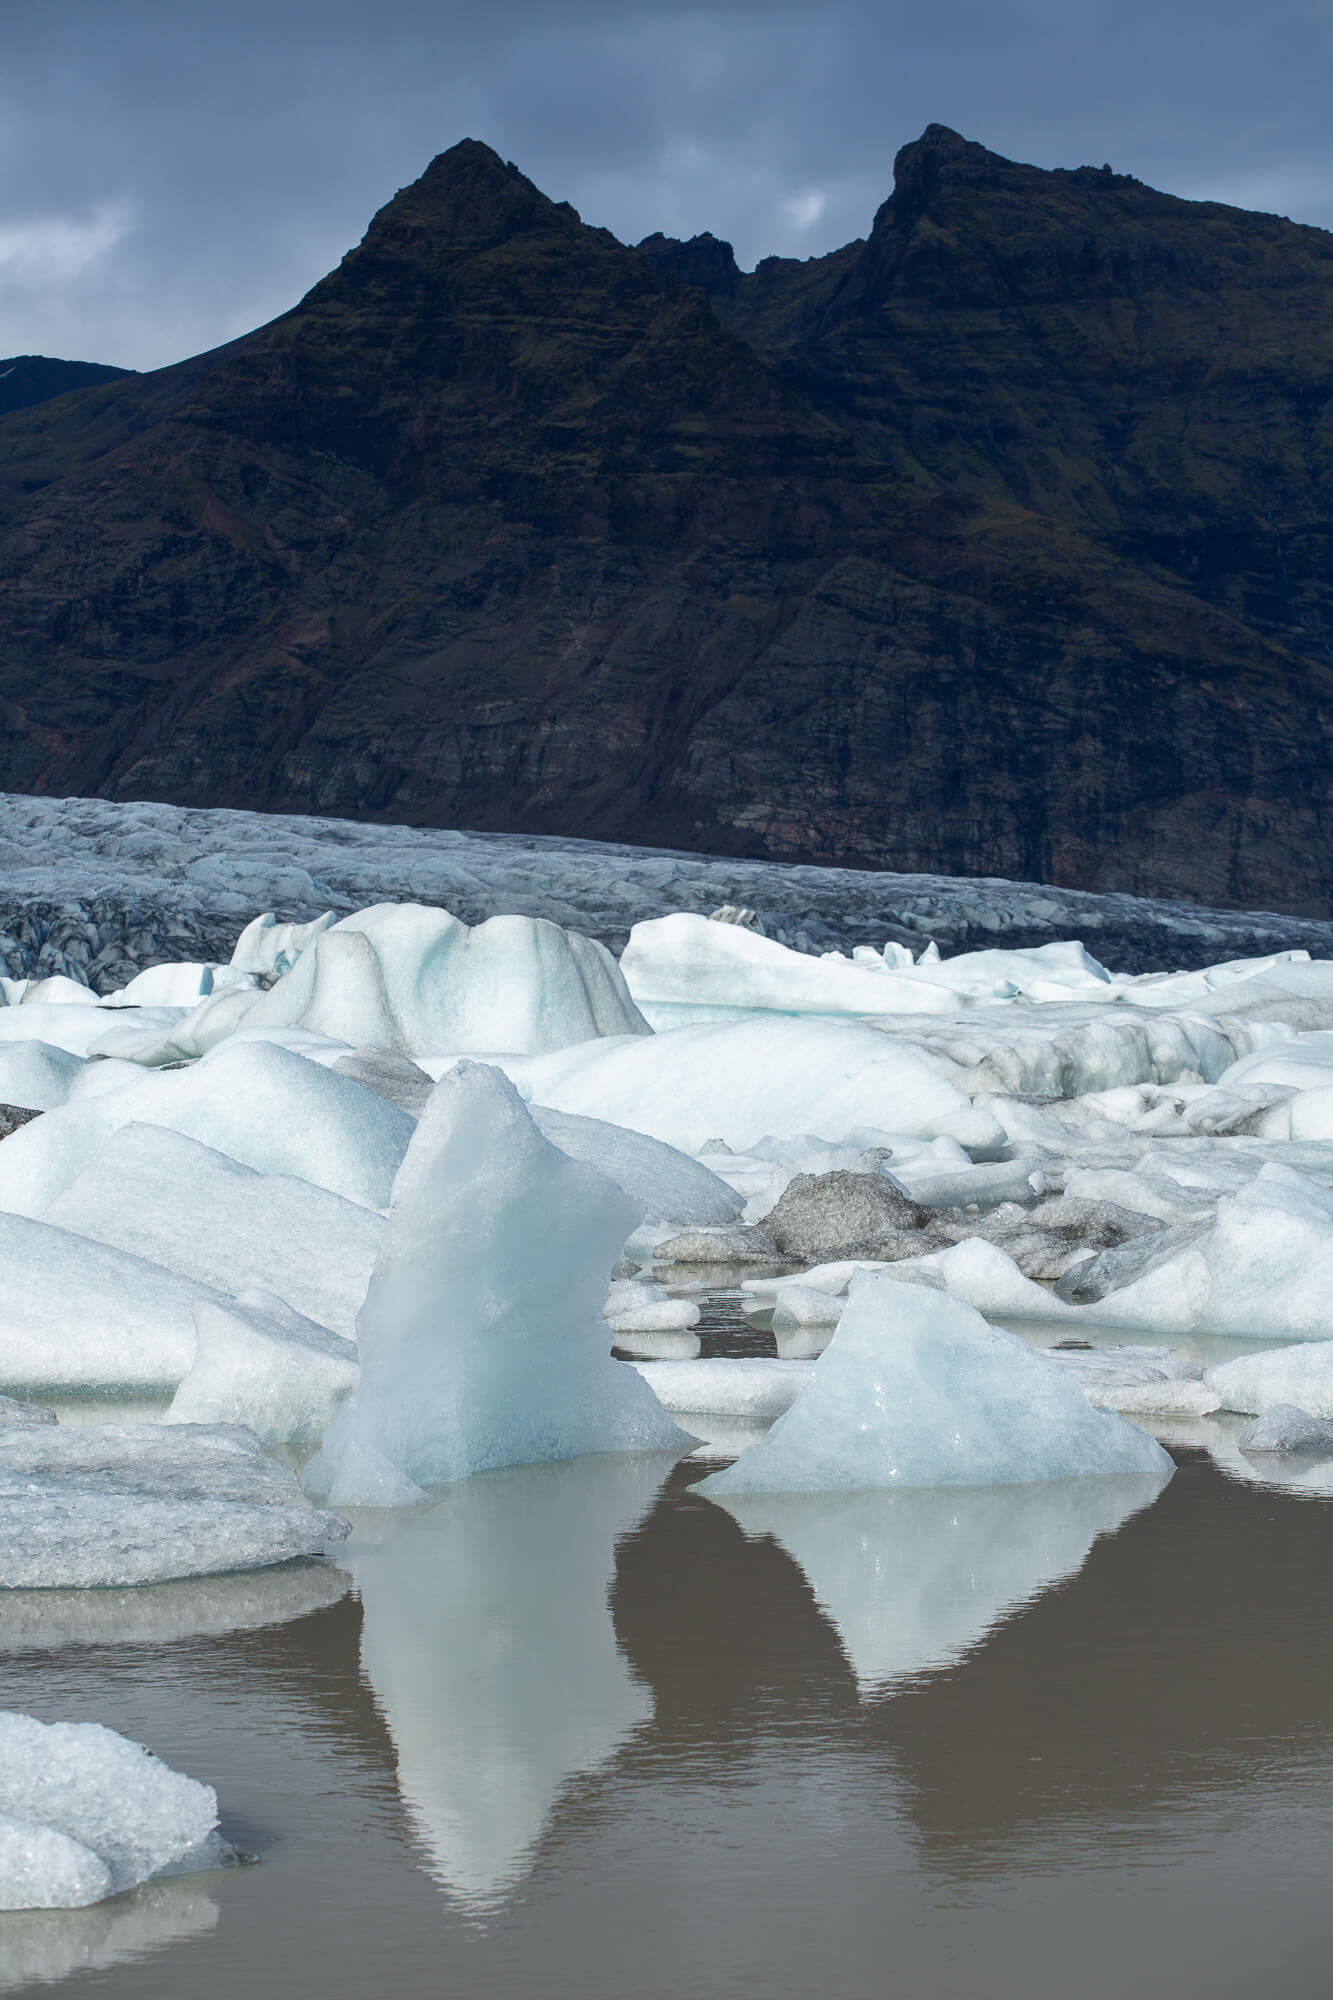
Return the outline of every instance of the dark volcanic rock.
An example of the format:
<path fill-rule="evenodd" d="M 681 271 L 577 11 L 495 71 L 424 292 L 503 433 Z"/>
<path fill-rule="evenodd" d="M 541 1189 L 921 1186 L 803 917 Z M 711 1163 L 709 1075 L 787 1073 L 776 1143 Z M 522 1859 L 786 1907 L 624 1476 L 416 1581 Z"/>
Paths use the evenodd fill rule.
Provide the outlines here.
<path fill-rule="evenodd" d="M 124 378 L 133 372 L 108 365 L 64 360 L 45 356 L 23 355 L 0 361 L 0 415 L 35 406 L 72 391 Z"/>
<path fill-rule="evenodd" d="M 293 311 L 242 340 L 174 368 L 106 383 L 0 418 L 0 787 L 571 834 L 733 854 L 1022 879 L 1326 915 L 1333 907 L 1333 237 L 1277 218 L 1175 200 L 1122 176 L 1025 168 L 934 126 L 898 157 L 895 189 L 866 240 L 808 264 L 771 258 L 746 277 L 715 238 L 622 247 L 473 141 L 444 154 L 375 218 L 362 244 Z"/>

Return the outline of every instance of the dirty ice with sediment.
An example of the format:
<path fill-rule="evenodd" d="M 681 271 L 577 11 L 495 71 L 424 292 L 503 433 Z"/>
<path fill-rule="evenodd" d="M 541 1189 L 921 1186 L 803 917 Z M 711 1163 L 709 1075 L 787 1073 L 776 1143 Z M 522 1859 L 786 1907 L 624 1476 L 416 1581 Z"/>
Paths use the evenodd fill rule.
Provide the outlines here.
<path fill-rule="evenodd" d="M 1333 966 L 1298 943 L 1200 965 L 1146 971 L 1101 964 L 1084 937 L 1005 943 L 941 955 L 930 937 L 821 949 L 734 901 L 661 911 L 662 857 L 641 857 L 639 920 L 632 852 L 432 835 L 456 873 L 524 904 L 470 921 L 392 874 L 406 847 L 423 882 L 428 858 L 395 828 L 348 832 L 364 874 L 381 831 L 380 897 L 312 910 L 306 888 L 177 928 L 185 939 L 230 923 L 227 954 L 172 957 L 150 920 L 118 986 L 7 959 L 0 998 L 0 1633 L 205 1629 L 225 1602 L 263 1623 L 263 1574 L 290 1565 L 312 1604 L 346 1565 L 367 1607 L 367 1665 L 402 1760 L 404 1793 L 441 1878 L 484 1901 L 511 1880 L 561 1780 L 633 1728 L 640 1703 L 605 1628 L 603 1527 L 579 1557 L 554 1543 L 601 1508 L 637 1520 L 667 1468 L 686 1459 L 700 1496 L 794 1553 L 867 1687 L 958 1653 L 978 1627 L 1083 1561 L 1092 1543 L 1160 1493 L 1182 1440 L 1210 1452 L 1227 1475 L 1333 1491 Z M 169 1870 L 218 1864 L 214 1795 L 118 1736 L 0 1715 L 0 1908 L 81 1907 Z M 493 1582 L 462 1565 L 437 1597 L 416 1589 L 421 1568 L 529 1505 L 507 1469 L 587 1465 L 544 1489 L 510 1611 L 524 1646 L 542 1649 L 564 1587 L 589 1607 L 549 1774 L 523 1748 L 523 1695 L 460 1644 L 450 1655 L 451 1699 L 491 1735 L 493 1798 L 430 1747 L 432 1630 L 495 1616 Z M 109 851 L 119 811 L 162 880 L 205 814 L 22 801 L 10 847 L 59 821 L 71 847 L 63 893 L 78 905 L 77 856 Z M 982 1610 L 932 1622 L 924 1607 L 1004 1520 Z M 614 894 L 624 922 L 616 950 L 570 918 Z M 677 861 L 677 898 L 758 865 Z M 243 859 L 255 832 L 233 813 L 239 856 L 227 896 L 282 881 Z M 197 853 L 173 878 L 182 897 L 224 879 Z M 1156 911 L 1143 918 L 1159 959 L 1188 934 Z M 972 902 L 1012 912 L 1022 885 L 969 885 Z M 397 1651 L 375 1639 L 371 1609 L 405 1636 Z M 116 848 L 123 896 L 136 849 Z"/>

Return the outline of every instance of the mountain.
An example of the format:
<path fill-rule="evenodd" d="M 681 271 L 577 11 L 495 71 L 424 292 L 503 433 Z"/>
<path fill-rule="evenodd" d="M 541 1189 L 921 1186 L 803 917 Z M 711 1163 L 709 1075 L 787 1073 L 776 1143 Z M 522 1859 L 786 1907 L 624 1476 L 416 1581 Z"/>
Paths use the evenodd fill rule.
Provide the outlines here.
<path fill-rule="evenodd" d="M 865 240 L 808 263 L 770 258 L 746 275 L 715 237 L 622 246 L 472 140 L 442 155 L 374 218 L 362 243 L 288 315 L 213 353 L 0 417 L 0 787 L 586 836 L 748 856 L 1016 878 L 1329 915 L 1333 903 L 1333 237 L 1276 218 L 1174 199 L 1106 170 L 1018 166 L 935 125 L 897 157 L 894 189 Z"/>
<path fill-rule="evenodd" d="M 123 378 L 132 372 L 109 365 L 63 360 L 37 355 L 22 355 L 0 360 L 0 415 L 32 406 L 74 390 Z"/>

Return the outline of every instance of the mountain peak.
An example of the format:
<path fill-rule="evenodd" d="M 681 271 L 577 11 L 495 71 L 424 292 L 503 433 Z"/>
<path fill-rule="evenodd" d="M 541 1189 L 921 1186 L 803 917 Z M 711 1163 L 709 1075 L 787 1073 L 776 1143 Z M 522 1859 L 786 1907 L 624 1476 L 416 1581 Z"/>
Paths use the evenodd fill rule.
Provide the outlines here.
<path fill-rule="evenodd" d="M 555 202 L 541 192 L 512 162 L 506 162 L 486 143 L 468 137 L 434 158 L 417 181 L 402 189 L 373 218 L 360 247 L 361 252 L 420 255 L 425 240 L 439 250 L 482 250 L 532 231 L 565 232 L 580 226 L 580 219 L 569 203 Z"/>

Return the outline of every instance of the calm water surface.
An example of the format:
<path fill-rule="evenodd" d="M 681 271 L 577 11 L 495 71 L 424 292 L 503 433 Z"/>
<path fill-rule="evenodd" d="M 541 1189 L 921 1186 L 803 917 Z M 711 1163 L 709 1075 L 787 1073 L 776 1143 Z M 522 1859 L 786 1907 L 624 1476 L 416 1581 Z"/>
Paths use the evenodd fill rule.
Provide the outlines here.
<path fill-rule="evenodd" d="M 680 1993 L 798 2000 L 1267 1995 L 1276 1985 L 1326 1991 L 1333 1945 L 1333 1630 L 1331 1468 L 1297 1467 L 1287 1488 L 1256 1484 L 1225 1425 L 1176 1441 L 1180 1470 L 1164 1490 L 1120 1480 L 1013 1489 L 753 1500 L 739 1517 L 690 1493 L 702 1466 L 611 1457 L 487 1476 L 413 1515 L 363 1516 L 338 1570 L 318 1565 L 152 1591 L 14 1596 L 0 1604 L 0 1706 L 110 1724 L 219 1790 L 227 1834 L 262 1864 L 159 1885 L 87 1911 L 0 1917 L 0 1992 L 67 1989 L 147 2000 L 445 1995 L 467 2000 L 674 2000 Z"/>

